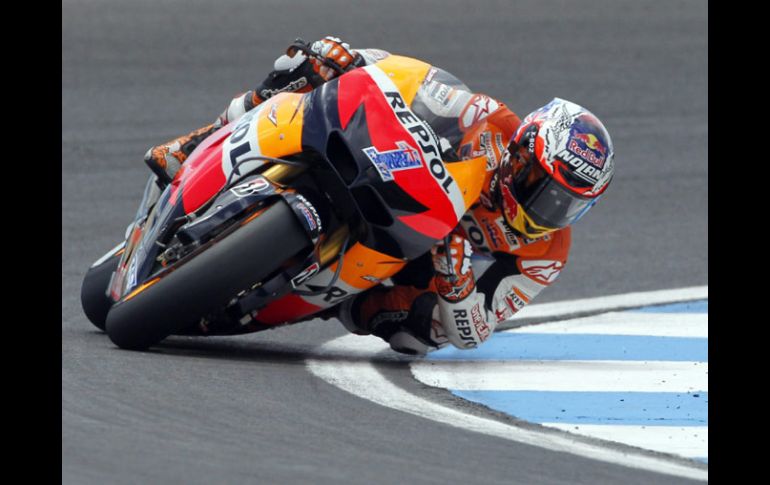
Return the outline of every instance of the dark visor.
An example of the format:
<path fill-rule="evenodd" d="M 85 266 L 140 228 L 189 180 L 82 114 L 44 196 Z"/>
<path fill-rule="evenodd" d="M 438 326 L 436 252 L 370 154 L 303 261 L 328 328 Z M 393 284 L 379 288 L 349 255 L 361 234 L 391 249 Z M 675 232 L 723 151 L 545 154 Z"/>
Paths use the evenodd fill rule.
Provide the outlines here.
<path fill-rule="evenodd" d="M 594 203 L 595 199 L 581 196 L 565 188 L 545 172 L 537 161 L 532 160 L 526 150 L 521 149 L 512 158 L 512 163 L 525 165 L 514 172 L 513 194 L 520 206 L 536 225 L 549 228 L 563 228 L 575 222 Z"/>

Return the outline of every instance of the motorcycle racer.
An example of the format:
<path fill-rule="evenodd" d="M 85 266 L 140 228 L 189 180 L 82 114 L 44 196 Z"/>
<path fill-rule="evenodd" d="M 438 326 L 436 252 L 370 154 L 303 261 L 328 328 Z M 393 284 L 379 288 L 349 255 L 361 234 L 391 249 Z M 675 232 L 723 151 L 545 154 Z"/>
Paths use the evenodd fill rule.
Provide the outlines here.
<path fill-rule="evenodd" d="M 584 215 L 604 193 L 614 173 L 614 150 L 610 136 L 599 119 L 579 105 L 557 98 L 522 119 L 500 102 L 483 94 L 474 93 L 446 72 L 433 68 L 421 87 L 420 102 L 443 122 L 434 127 L 442 142 L 444 161 L 486 156 L 487 168 L 480 201 L 472 206 L 449 236 L 436 244 L 428 254 L 414 260 L 392 278 L 393 286 L 378 285 L 314 316 L 338 317 L 347 330 L 360 335 L 374 334 L 388 342 L 393 350 L 409 354 L 422 354 L 450 344 L 461 349 L 475 348 L 489 338 L 498 324 L 512 316 L 556 280 L 567 261 L 571 236 L 571 225 Z M 274 69 L 258 87 L 235 97 L 214 123 L 149 150 L 144 158 L 162 186 L 169 183 L 194 148 L 212 133 L 280 92 L 307 92 L 348 70 L 375 63 L 391 54 L 377 49 L 353 49 L 336 37 L 326 37 L 310 45 L 315 58 L 291 48 L 275 61 Z"/>

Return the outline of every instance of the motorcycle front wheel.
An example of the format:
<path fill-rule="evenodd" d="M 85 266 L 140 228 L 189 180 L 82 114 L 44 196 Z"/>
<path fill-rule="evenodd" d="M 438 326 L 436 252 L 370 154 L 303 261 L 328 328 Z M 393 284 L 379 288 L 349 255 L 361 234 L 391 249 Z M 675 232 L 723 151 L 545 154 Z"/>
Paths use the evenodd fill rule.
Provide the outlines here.
<path fill-rule="evenodd" d="M 234 296 L 270 275 L 286 261 L 311 245 L 311 241 L 288 205 L 281 199 L 258 216 L 214 243 L 200 253 L 166 273 L 156 281 L 142 285 L 110 308 L 106 321 L 106 330 L 110 339 L 121 349 L 144 350 L 175 333 L 198 322 L 202 317 L 227 304 Z"/>

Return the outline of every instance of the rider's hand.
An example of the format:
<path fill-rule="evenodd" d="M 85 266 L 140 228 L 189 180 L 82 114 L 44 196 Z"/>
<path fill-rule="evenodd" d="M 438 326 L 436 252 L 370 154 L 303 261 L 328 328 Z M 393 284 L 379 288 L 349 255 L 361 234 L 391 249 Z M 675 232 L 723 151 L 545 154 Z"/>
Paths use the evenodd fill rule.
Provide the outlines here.
<path fill-rule="evenodd" d="M 312 51 L 337 65 L 341 70 L 345 71 L 354 62 L 357 57 L 352 51 L 349 45 L 337 37 L 326 36 L 325 38 L 314 42 L 310 47 Z M 339 74 L 333 69 L 323 64 L 319 59 L 311 58 L 311 62 L 313 66 L 313 70 L 326 81 L 331 80 Z"/>
<path fill-rule="evenodd" d="M 444 242 L 439 242 L 431 248 L 431 252 L 434 269 L 438 273 L 447 276 L 455 275 L 460 276 L 467 274 L 471 267 L 471 260 L 472 248 L 470 242 L 457 234 L 453 234 L 450 239 L 449 249 L 449 253 L 451 257 L 451 267 L 446 254 L 447 249 Z"/>
<path fill-rule="evenodd" d="M 436 274 L 433 279 L 437 293 L 445 302 L 456 303 L 462 301 L 472 294 L 476 287 L 474 274 L 472 270 L 471 259 L 473 251 L 470 242 L 466 239 L 456 234 L 451 234 L 448 246 L 443 242 L 436 244 L 431 250 L 433 264 Z M 449 253 L 449 259 L 447 255 L 447 249 Z"/>

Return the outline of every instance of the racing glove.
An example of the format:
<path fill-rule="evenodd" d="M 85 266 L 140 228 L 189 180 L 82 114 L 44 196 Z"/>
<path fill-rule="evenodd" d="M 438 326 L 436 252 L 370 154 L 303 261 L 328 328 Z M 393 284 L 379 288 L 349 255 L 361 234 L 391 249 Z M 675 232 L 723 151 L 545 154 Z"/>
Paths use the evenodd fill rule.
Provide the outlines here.
<path fill-rule="evenodd" d="M 451 234 L 447 241 L 436 244 L 431 250 L 433 265 L 436 274 L 433 280 L 438 296 L 437 308 L 439 320 L 450 343 L 457 348 L 464 349 L 475 348 L 488 338 L 494 329 L 495 322 L 487 322 L 483 295 L 478 292 L 471 263 L 472 247 L 468 240 L 456 234 Z"/>
<path fill-rule="evenodd" d="M 327 62 L 333 64 L 343 71 L 347 71 L 350 65 L 359 66 L 362 60 L 360 55 L 352 51 L 348 43 L 344 42 L 338 37 L 327 36 L 322 39 L 314 42 L 310 47 L 313 52 L 324 57 Z M 338 75 L 337 71 L 315 58 L 310 59 L 313 69 L 324 81 L 329 81 Z"/>

